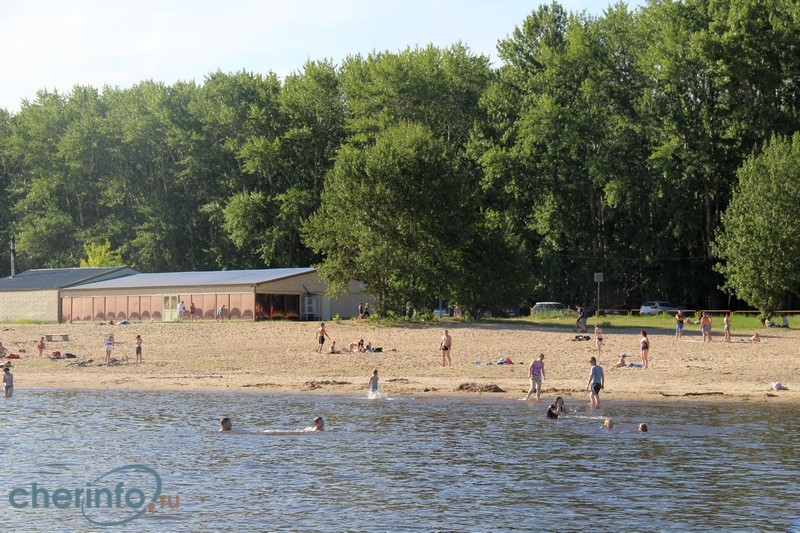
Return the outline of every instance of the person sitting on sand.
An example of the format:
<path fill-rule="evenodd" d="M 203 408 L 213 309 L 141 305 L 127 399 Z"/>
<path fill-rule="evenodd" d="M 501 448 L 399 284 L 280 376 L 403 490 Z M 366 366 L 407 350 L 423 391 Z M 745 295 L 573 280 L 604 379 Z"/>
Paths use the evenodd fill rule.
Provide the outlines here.
<path fill-rule="evenodd" d="M 314 419 L 313 424 L 313 430 L 316 431 L 324 431 L 324 421 L 321 416 L 320 418 L 319 416 Z"/>
<path fill-rule="evenodd" d="M 229 417 L 225 417 L 220 420 L 220 427 L 219 431 L 231 431 L 232 429 L 232 423 L 230 418 Z"/>
<path fill-rule="evenodd" d="M 761 342 L 760 335 L 757 333 L 756 333 L 751 337 L 751 341 L 757 343 Z"/>
<path fill-rule="evenodd" d="M 561 396 L 558 396 L 548 409 L 546 415 L 547 419 L 557 419 L 565 410 L 563 399 Z"/>
<path fill-rule="evenodd" d="M 358 346 L 358 342 L 354 341 L 349 343 L 345 351 L 351 353 L 355 353 L 359 352 Z"/>
<path fill-rule="evenodd" d="M 329 349 L 329 353 L 332 354 L 338 354 L 342 352 L 337 348 L 336 343 L 336 341 L 334 340 L 331 345 Z"/>
<path fill-rule="evenodd" d="M 772 328 L 776 327 L 776 325 L 774 321 L 771 317 L 768 316 L 764 318 L 764 323 L 765 327 Z"/>
<path fill-rule="evenodd" d="M 620 355 L 619 361 L 618 362 L 615 366 L 615 368 L 618 368 L 627 367 L 626 359 L 627 355 L 624 351 Z"/>
<path fill-rule="evenodd" d="M 360 352 L 364 352 L 365 348 L 365 346 L 363 338 L 360 338 L 357 344 L 357 351 Z"/>
<path fill-rule="evenodd" d="M 640 423 L 637 429 L 637 432 L 646 432 L 648 431 L 648 427 L 646 423 Z"/>

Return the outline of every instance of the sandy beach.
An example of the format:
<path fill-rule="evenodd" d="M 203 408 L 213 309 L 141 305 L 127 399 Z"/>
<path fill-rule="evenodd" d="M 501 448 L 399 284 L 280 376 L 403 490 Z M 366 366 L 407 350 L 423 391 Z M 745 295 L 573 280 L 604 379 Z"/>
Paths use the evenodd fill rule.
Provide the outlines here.
<path fill-rule="evenodd" d="M 391 395 L 464 395 L 489 394 L 500 397 L 522 398 L 528 390 L 527 366 L 538 353 L 545 353 L 544 403 L 557 395 L 587 397 L 588 359 L 597 353 L 594 341 L 576 341 L 573 330 L 541 327 L 523 321 L 503 323 L 463 323 L 378 327 L 363 321 L 328 322 L 327 331 L 340 347 L 360 338 L 384 350 L 380 353 L 317 354 L 316 323 L 282 322 L 241 322 L 147 323 L 111 326 L 88 324 L 0 325 L 0 341 L 12 352 L 24 351 L 20 360 L 12 360 L 16 394 L 23 394 L 26 387 L 240 390 L 245 391 L 320 391 L 336 393 L 366 392 L 368 380 L 374 368 L 379 369 L 381 389 Z M 762 343 L 750 343 L 750 332 L 734 332 L 733 342 L 723 343 L 720 330 L 712 343 L 703 343 L 696 328 L 686 330 L 683 341 L 676 341 L 672 329 L 651 330 L 650 368 L 615 368 L 620 352 L 627 352 L 629 363 L 640 363 L 638 329 L 605 328 L 605 345 L 598 361 L 605 368 L 606 386 L 600 400 L 678 400 L 800 402 L 800 362 L 797 349 L 800 333 L 796 330 L 762 330 Z M 47 341 L 45 356 L 56 350 L 75 354 L 77 359 L 52 360 L 39 357 L 36 343 L 42 335 L 68 336 L 68 340 Z M 445 326 L 453 337 L 453 367 L 442 367 L 438 345 Z M 113 332 L 117 343 L 111 356 L 124 362 L 106 367 L 103 338 Z M 143 364 L 134 364 L 135 335 L 143 337 Z M 790 388 L 786 391 L 770 391 L 770 383 L 778 381 Z M 514 361 L 512 365 L 489 364 L 506 357 Z M 497 387 L 504 392 L 484 392 Z"/>

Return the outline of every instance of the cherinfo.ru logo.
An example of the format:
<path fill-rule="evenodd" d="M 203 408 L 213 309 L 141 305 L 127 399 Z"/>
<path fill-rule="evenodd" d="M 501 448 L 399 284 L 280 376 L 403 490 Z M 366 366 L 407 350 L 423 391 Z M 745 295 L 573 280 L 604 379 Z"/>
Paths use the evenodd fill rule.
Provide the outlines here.
<path fill-rule="evenodd" d="M 92 524 L 102 526 L 114 526 L 124 524 L 140 517 L 146 513 L 164 509 L 178 509 L 180 504 L 179 495 L 169 496 L 162 494 L 162 480 L 158 473 L 151 468 L 143 465 L 128 465 L 111 470 L 80 488 L 48 487 L 41 483 L 34 482 L 28 485 L 11 489 L 8 495 L 8 501 L 14 509 L 79 509 L 86 520 Z"/>

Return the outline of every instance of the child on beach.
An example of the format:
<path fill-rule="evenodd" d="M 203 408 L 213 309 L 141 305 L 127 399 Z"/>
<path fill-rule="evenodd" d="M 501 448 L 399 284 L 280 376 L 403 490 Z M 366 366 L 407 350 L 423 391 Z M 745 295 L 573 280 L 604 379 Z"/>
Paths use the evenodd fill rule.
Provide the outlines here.
<path fill-rule="evenodd" d="M 370 377 L 369 382 L 370 392 L 374 394 L 375 393 L 377 392 L 378 388 L 378 369 L 375 369 L 372 376 Z"/>
<path fill-rule="evenodd" d="M 36 346 L 39 352 L 39 357 L 43 357 L 43 353 L 46 346 L 45 341 L 45 337 L 42 336 Z"/>
<path fill-rule="evenodd" d="M 135 358 L 135 362 L 137 363 L 141 363 L 142 361 L 142 340 L 141 335 L 137 334 L 136 337 Z"/>
<path fill-rule="evenodd" d="M 110 364 L 111 360 L 111 355 L 115 342 L 113 333 L 110 333 L 105 336 L 104 342 L 105 352 L 105 361 L 106 365 Z"/>
<path fill-rule="evenodd" d="M 615 366 L 615 368 L 620 368 L 627 367 L 626 359 L 627 355 L 624 351 L 620 355 L 619 361 L 618 362 Z"/>
<path fill-rule="evenodd" d="M 317 353 L 321 353 L 325 342 L 326 336 L 329 340 L 330 337 L 325 328 L 325 324 L 321 323 L 319 328 L 316 330 L 316 334 L 318 341 Z"/>
<path fill-rule="evenodd" d="M 731 316 L 730 312 L 727 312 L 724 317 L 724 342 L 731 342 Z"/>
<path fill-rule="evenodd" d="M 642 329 L 640 344 L 643 369 L 646 369 L 648 366 L 648 356 L 650 344 L 646 331 Z"/>
<path fill-rule="evenodd" d="M 601 355 L 601 351 L 603 340 L 603 333 L 602 329 L 598 323 L 595 327 L 595 340 L 597 351 L 599 357 Z"/>
<path fill-rule="evenodd" d="M 540 354 L 537 360 L 535 360 L 530 364 L 529 368 L 530 388 L 528 393 L 525 398 L 526 402 L 530 398 L 531 394 L 536 390 L 536 402 L 540 401 L 542 389 L 542 381 L 545 375 L 544 368 L 544 354 Z"/>
<path fill-rule="evenodd" d="M 3 382 L 4 384 L 4 396 L 7 398 L 11 398 L 13 394 L 13 375 L 10 371 L 10 369 L 8 366 L 4 366 Z"/>

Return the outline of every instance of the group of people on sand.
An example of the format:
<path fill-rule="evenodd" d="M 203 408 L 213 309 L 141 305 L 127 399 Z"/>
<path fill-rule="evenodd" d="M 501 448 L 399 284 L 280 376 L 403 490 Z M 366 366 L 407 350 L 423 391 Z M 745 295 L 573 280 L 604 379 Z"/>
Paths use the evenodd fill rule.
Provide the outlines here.
<path fill-rule="evenodd" d="M 321 323 L 319 327 L 316 331 L 316 337 L 318 341 L 317 353 L 322 353 L 326 339 L 331 340 L 331 344 L 328 350 L 328 354 L 353 353 L 370 353 L 375 351 L 371 342 L 365 342 L 363 338 L 351 342 L 344 348 L 339 348 L 336 343 L 336 341 L 331 338 L 326 329 L 325 323 Z"/>

